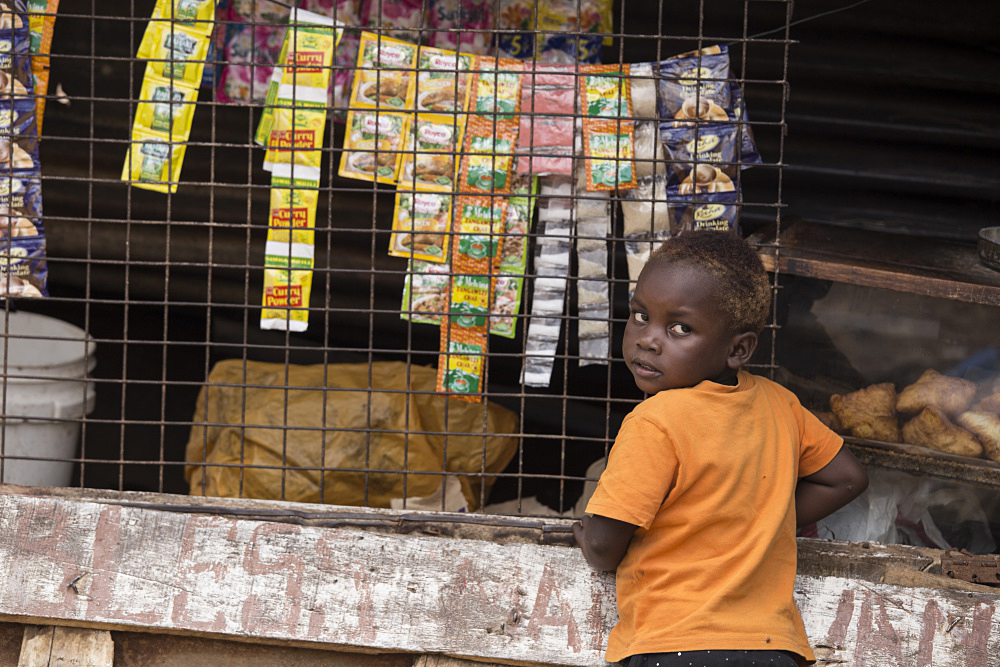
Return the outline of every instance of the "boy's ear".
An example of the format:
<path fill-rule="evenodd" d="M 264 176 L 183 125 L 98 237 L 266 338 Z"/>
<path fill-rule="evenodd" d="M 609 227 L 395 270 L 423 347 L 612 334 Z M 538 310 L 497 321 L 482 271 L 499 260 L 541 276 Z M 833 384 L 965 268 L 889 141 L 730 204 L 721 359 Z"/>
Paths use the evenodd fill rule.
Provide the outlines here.
<path fill-rule="evenodd" d="M 737 334 L 732 338 L 728 360 L 728 367 L 734 370 L 738 370 L 750 360 L 757 346 L 759 338 L 757 333 L 750 331 Z"/>

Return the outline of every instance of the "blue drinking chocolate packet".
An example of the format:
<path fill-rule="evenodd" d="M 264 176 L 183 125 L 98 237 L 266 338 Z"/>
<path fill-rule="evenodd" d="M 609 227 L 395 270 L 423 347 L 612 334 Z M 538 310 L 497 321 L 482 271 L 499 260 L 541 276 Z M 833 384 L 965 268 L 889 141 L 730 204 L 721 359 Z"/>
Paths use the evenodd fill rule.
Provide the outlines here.
<path fill-rule="evenodd" d="M 658 83 L 658 106 L 661 123 L 677 126 L 690 126 L 697 122 L 728 122 L 734 120 L 730 83 L 728 79 L 730 66 L 728 46 L 713 46 L 694 52 L 674 56 L 660 62 L 660 77 Z"/>
<path fill-rule="evenodd" d="M 660 128 L 667 156 L 668 170 L 667 193 L 671 196 L 688 196 L 702 194 L 732 192 L 738 190 L 738 164 L 739 134 L 737 126 L 731 124 L 670 127 L 668 123 L 663 123 Z"/>
<path fill-rule="evenodd" d="M 40 172 L 38 134 L 34 100 L 27 98 L 13 100 L 0 98 L 0 175 L 13 172 L 21 176 L 37 176 Z"/>
<path fill-rule="evenodd" d="M 47 296 L 47 267 L 45 249 L 45 239 L 41 237 L 21 239 L 13 239 L 6 243 L 0 244 L 0 299 L 13 298 L 35 298 Z"/>
<path fill-rule="evenodd" d="M 690 231 L 708 230 L 723 231 L 737 231 L 739 226 L 739 213 L 738 192 L 726 192 L 715 194 L 703 194 L 671 200 L 671 209 L 674 219 L 671 230 L 675 235 Z"/>

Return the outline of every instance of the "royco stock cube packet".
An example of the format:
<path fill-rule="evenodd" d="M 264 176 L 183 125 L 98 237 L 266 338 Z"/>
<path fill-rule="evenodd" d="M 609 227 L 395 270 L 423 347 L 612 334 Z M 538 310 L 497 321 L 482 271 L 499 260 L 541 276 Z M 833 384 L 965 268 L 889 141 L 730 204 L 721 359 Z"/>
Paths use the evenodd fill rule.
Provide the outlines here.
<path fill-rule="evenodd" d="M 130 182 L 133 186 L 161 192 L 176 192 L 186 150 L 186 142 L 172 142 L 168 137 L 141 127 L 133 127 L 130 147 L 127 153 L 123 170 L 122 179 Z"/>
<path fill-rule="evenodd" d="M 351 107 L 378 108 L 388 111 L 403 110 L 411 96 L 411 86 L 413 82 L 417 48 L 415 44 L 363 31 L 361 38 L 355 80 L 351 98 Z"/>
<path fill-rule="evenodd" d="M 198 94 L 198 90 L 184 86 L 179 86 L 168 80 L 153 76 L 148 76 L 143 80 L 134 125 L 167 135 L 182 141 L 189 137 Z"/>
<path fill-rule="evenodd" d="M 416 83 L 411 90 L 411 98 L 407 106 L 419 112 L 449 112 L 464 111 L 467 105 L 471 76 L 469 72 L 473 68 L 474 56 L 432 47 L 419 46 Z"/>
<path fill-rule="evenodd" d="M 452 196 L 448 194 L 418 191 L 412 192 L 398 191 L 396 195 L 395 209 L 393 219 L 393 232 L 390 237 L 389 255 L 440 263 L 448 261 L 449 237 L 451 218 Z"/>
<path fill-rule="evenodd" d="M 408 115 L 364 110 L 352 110 L 348 115 L 343 151 L 339 171 L 340 176 L 354 179 L 394 184 L 397 179 L 398 168 L 408 123 Z"/>
<path fill-rule="evenodd" d="M 453 191 L 455 184 L 456 157 L 462 145 L 462 129 L 464 121 L 450 115 L 434 114 L 418 114 L 407 135 L 408 139 L 401 160 L 399 183 L 400 187 Z"/>

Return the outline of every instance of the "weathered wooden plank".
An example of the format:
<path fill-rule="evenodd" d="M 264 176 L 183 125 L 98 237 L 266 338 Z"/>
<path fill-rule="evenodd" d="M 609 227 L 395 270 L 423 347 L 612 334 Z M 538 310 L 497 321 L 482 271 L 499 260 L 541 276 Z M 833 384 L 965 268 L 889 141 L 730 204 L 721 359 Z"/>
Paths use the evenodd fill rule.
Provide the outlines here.
<path fill-rule="evenodd" d="M 519 543 L 499 544 L 478 540 L 393 535 L 350 529 L 292 525 L 226 516 L 196 515 L 50 497 L 0 495 L 0 617 L 109 628 L 194 634 L 370 651 L 430 653 L 501 663 L 603 666 L 602 652 L 615 617 L 612 577 L 591 571 L 576 549 Z M 845 665 L 891 667 L 985 667 L 1000 664 L 1000 619 L 997 595 L 908 587 L 812 573 L 799 575 L 795 592 L 809 633 L 823 659 Z"/>
<path fill-rule="evenodd" d="M 419 656 L 412 667 L 499 667 L 498 665 L 457 659 L 445 656 L 430 655 Z"/>
<path fill-rule="evenodd" d="M 27 625 L 24 629 L 21 651 L 17 667 L 113 667 L 114 647 L 110 631 L 58 626 L 41 626 Z"/>
<path fill-rule="evenodd" d="M 114 632 L 115 652 L 114 667 L 200 667 L 208 665 L 212 667 L 413 667 L 415 656 L 411 654 L 367 654 L 232 641 L 186 636 L 125 632 Z"/>

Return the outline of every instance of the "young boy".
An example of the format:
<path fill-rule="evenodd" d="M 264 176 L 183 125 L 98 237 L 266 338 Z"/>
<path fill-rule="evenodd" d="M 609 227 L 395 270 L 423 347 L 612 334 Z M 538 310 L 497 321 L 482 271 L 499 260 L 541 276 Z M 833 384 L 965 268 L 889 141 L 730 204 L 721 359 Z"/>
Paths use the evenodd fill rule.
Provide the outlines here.
<path fill-rule="evenodd" d="M 685 234 L 669 240 L 651 257 L 638 278 L 623 339 L 623 357 L 639 388 L 650 395 L 625 418 L 583 520 L 574 525 L 575 537 L 589 564 L 600 570 L 615 570 L 620 621 L 610 634 L 607 661 L 630 659 L 628 667 L 746 667 L 762 665 L 790 667 L 815 661 L 792 595 L 796 569 L 795 527 L 810 524 L 848 503 L 867 487 L 867 475 L 840 438 L 800 405 L 793 394 L 773 382 L 740 370 L 752 356 L 769 311 L 770 291 L 767 274 L 755 252 L 735 234 L 708 231 Z"/>

